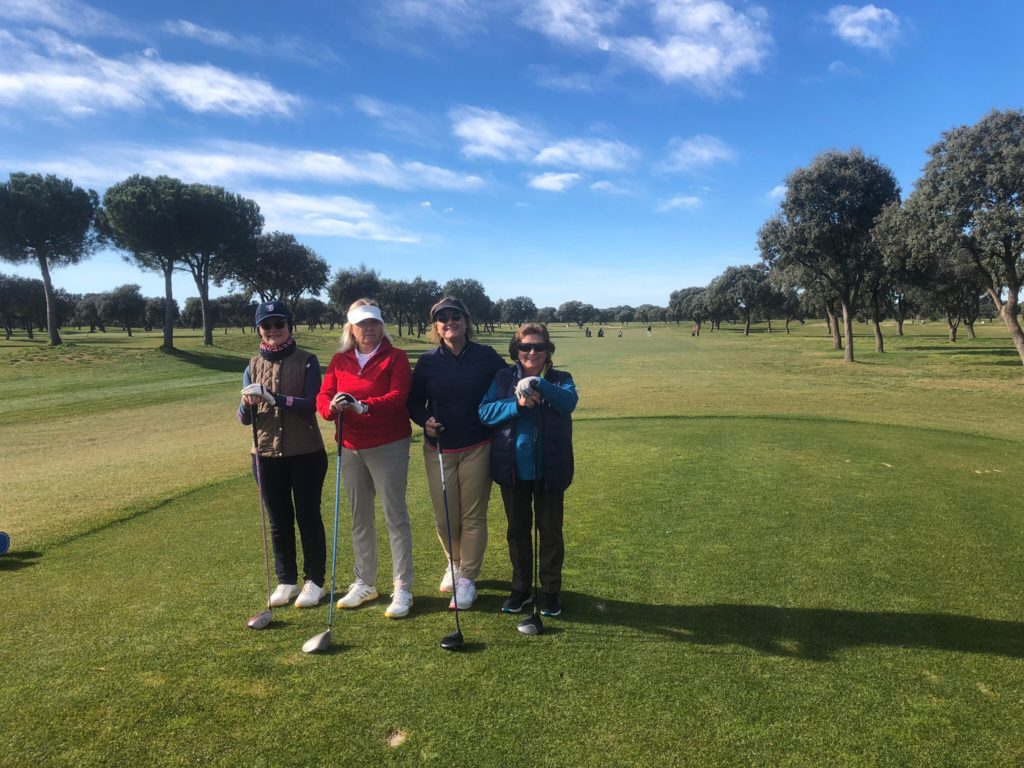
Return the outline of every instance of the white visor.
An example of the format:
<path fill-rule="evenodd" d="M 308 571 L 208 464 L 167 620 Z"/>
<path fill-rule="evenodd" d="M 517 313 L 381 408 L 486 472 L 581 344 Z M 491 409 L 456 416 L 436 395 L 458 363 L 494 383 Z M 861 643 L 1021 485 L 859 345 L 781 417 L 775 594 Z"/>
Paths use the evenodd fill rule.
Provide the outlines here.
<path fill-rule="evenodd" d="M 372 305 L 364 305 L 348 312 L 347 317 L 348 324 L 357 324 L 362 321 L 368 319 L 372 319 L 383 322 L 379 307 Z"/>

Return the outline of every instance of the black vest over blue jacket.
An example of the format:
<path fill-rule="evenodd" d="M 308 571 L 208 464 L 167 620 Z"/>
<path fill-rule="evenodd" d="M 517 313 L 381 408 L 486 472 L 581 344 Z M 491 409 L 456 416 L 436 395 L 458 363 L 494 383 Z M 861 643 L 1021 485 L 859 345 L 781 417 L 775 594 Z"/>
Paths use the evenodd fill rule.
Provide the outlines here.
<path fill-rule="evenodd" d="M 572 481 L 574 473 L 574 459 L 572 443 L 572 425 L 571 414 L 562 415 L 545 404 L 540 410 L 544 452 L 542 474 L 546 489 L 552 493 L 562 492 L 568 488 Z M 515 419 L 493 428 L 490 460 L 492 479 L 500 485 L 509 487 L 515 485 Z M 520 375 L 520 366 L 511 366 L 498 372 L 495 376 L 498 398 L 513 397 Z M 558 385 L 571 378 L 569 374 L 550 368 L 545 378 L 553 384 Z"/>

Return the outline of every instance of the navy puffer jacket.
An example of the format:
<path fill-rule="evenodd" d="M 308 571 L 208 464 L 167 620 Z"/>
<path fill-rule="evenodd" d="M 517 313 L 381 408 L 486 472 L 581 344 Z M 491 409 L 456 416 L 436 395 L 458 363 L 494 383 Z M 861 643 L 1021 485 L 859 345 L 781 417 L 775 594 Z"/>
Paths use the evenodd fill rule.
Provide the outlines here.
<path fill-rule="evenodd" d="M 561 414 L 545 403 L 539 410 L 541 418 L 540 426 L 543 449 L 543 465 L 541 473 L 547 490 L 554 493 L 562 492 L 570 486 L 574 473 L 574 458 L 572 442 L 572 422 L 570 414 Z M 510 487 L 516 484 L 515 451 L 516 419 L 511 419 L 493 428 L 490 461 L 493 480 L 503 486 Z M 514 397 L 515 388 L 521 377 L 520 366 L 511 366 L 496 373 L 494 381 L 499 398 Z M 550 368 L 545 375 L 546 381 L 552 385 L 558 386 L 573 379 L 570 374 Z"/>

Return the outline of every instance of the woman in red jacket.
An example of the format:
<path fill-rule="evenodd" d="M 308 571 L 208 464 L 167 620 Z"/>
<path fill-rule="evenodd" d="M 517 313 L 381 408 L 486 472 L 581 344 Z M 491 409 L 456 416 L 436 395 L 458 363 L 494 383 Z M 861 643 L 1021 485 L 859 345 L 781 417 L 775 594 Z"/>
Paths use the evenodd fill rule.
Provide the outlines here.
<path fill-rule="evenodd" d="M 317 398 L 317 410 L 325 420 L 333 420 L 340 414 L 343 419 L 343 434 L 341 468 L 352 512 L 352 539 L 356 579 L 336 605 L 340 608 L 353 608 L 377 598 L 377 559 L 374 496 L 379 493 L 389 534 L 393 566 L 393 600 L 384 614 L 390 618 L 406 617 L 412 605 L 413 566 L 411 524 L 405 498 L 407 482 L 411 429 L 406 401 L 411 387 L 411 370 L 406 353 L 392 345 L 376 302 L 361 298 L 350 306 L 342 333 L 340 350 L 331 360 Z"/>

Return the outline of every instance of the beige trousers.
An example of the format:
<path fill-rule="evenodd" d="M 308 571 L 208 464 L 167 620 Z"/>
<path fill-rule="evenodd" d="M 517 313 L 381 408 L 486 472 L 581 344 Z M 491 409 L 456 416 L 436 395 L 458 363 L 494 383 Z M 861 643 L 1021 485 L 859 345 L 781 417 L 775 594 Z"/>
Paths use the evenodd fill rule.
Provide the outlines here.
<path fill-rule="evenodd" d="M 408 473 L 410 439 L 406 438 L 374 448 L 359 450 L 343 449 L 341 470 L 351 509 L 352 528 L 351 533 L 356 577 L 373 586 L 377 585 L 378 556 L 374 508 L 375 496 L 379 496 L 389 537 L 392 560 L 392 581 L 395 589 L 411 590 L 413 581 L 412 539 L 410 519 L 405 497 Z"/>
<path fill-rule="evenodd" d="M 460 577 L 476 581 L 480 574 L 487 541 L 487 510 L 492 484 L 489 462 L 490 450 L 489 442 L 466 451 L 444 453 L 443 460 L 452 546 L 449 552 L 444 503 L 440 479 L 439 455 L 435 448 L 424 442 L 424 460 L 433 507 L 437 534 L 447 557 L 453 559 L 460 571 Z"/>

